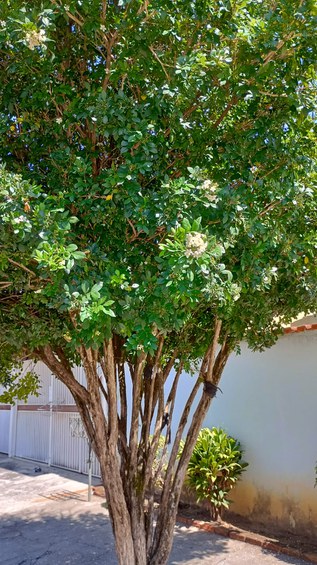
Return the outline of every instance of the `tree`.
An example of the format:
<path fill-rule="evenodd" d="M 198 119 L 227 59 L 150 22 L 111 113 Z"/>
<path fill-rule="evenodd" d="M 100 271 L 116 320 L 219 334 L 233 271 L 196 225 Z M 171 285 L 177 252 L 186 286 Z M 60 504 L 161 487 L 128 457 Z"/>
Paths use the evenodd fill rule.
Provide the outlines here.
<path fill-rule="evenodd" d="M 316 86 L 314 71 L 316 10 L 312 1 L 185 0 L 70 0 L 67 5 L 58 0 L 27 1 L 11 0 L 1 7 L 0 121 L 1 189 L 0 315 L 1 381 L 7 387 L 2 399 L 24 398 L 37 384 L 31 373 L 19 381 L 19 368 L 24 359 L 41 360 L 71 391 L 100 464 L 120 564 L 165 564 L 170 552 L 179 497 L 190 455 L 230 353 L 245 339 L 254 350 L 269 346 L 278 338 L 282 324 L 301 311 L 309 311 L 316 306 L 316 193 L 314 187 L 315 118 L 314 113 Z M 165 436 L 164 458 L 167 450 L 178 383 L 183 369 L 198 373 L 174 432 L 166 469 L 154 464 L 162 432 Z M 156 472 L 165 472 L 157 510 L 154 501 Z M 84 367 L 87 385 L 78 384 L 72 367 L 80 362 Z M 177 451 L 187 423 L 188 431 L 180 459 Z M 174 375 L 169 392 L 164 386 L 169 375 Z M 132 380 L 132 398 L 127 395 L 127 380 Z M 191 413 L 195 397 L 198 407 Z"/>

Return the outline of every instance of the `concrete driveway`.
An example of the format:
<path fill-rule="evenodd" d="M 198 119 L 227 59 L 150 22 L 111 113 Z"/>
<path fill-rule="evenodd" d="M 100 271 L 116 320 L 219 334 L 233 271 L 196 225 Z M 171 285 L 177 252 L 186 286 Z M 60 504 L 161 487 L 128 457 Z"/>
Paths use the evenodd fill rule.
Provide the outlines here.
<path fill-rule="evenodd" d="M 87 477 L 74 473 L 19 459 L 11 459 L 0 453 L 0 565 L 113 565 L 117 563 L 109 518 L 100 498 L 94 496 L 91 502 L 87 502 Z M 174 544 L 169 564 L 174 565 L 274 565 L 280 564 L 307 565 L 308 562 L 282 555 L 275 555 L 260 548 L 230 539 L 200 531 L 193 527 L 176 526 Z M 42 471 L 35 471 L 38 466 Z"/>

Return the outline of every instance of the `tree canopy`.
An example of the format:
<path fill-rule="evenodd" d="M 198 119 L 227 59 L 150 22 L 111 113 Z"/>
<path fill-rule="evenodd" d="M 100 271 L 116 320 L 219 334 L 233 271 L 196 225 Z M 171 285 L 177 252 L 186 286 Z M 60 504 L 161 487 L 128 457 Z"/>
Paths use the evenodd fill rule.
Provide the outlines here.
<path fill-rule="evenodd" d="M 143 384 L 134 394 L 149 396 L 148 412 L 153 414 L 152 404 L 161 400 L 147 388 L 148 366 L 193 368 L 208 353 L 207 381 L 212 379 L 215 340 L 227 350 L 217 365 L 222 368 L 230 351 L 245 339 L 253 349 L 272 345 L 283 325 L 299 312 L 316 309 L 316 116 L 315 34 L 317 13 L 314 1 L 230 0 L 106 0 L 33 1 L 9 0 L 1 6 L 0 37 L 0 235 L 0 379 L 7 387 L 5 400 L 22 397 L 37 384 L 31 374 L 18 383 L 11 373 L 26 358 L 43 359 L 57 375 L 57 362 L 68 368 L 86 359 L 104 361 L 113 355 L 134 367 Z M 144 431 L 142 451 L 149 440 L 149 433 Z M 110 391 L 106 397 L 116 411 Z"/>

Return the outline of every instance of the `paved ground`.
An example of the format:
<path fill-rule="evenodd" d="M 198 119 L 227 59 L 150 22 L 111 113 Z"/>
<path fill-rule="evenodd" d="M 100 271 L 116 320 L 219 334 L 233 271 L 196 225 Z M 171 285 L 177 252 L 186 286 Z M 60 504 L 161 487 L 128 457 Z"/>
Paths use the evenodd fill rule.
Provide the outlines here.
<path fill-rule="evenodd" d="M 116 565 L 113 539 L 109 520 L 100 498 L 94 496 L 92 502 L 87 502 L 86 477 L 78 474 L 19 459 L 10 459 L 0 453 L 0 565 Z M 174 545 L 170 560 L 170 565 L 276 565 L 280 564 L 307 565 L 307 562 L 282 555 L 275 555 L 258 547 L 200 531 L 193 527 L 178 526 L 175 531 Z M 41 467 L 41 472 L 34 472 L 37 466 Z"/>

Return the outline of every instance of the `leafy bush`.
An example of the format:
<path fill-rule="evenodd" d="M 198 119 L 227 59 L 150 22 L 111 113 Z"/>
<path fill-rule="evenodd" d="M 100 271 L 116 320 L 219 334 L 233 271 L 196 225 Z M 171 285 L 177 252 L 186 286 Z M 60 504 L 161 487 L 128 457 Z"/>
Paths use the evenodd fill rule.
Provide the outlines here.
<path fill-rule="evenodd" d="M 210 506 L 211 518 L 216 521 L 221 515 L 222 510 L 229 507 L 230 501 L 228 498 L 229 493 L 235 484 L 239 479 L 243 471 L 249 464 L 241 460 L 243 452 L 240 444 L 237 440 L 227 435 L 225 431 L 220 428 L 204 428 L 200 432 L 192 455 L 187 470 L 187 485 L 196 492 L 197 501 L 206 500 Z"/>

